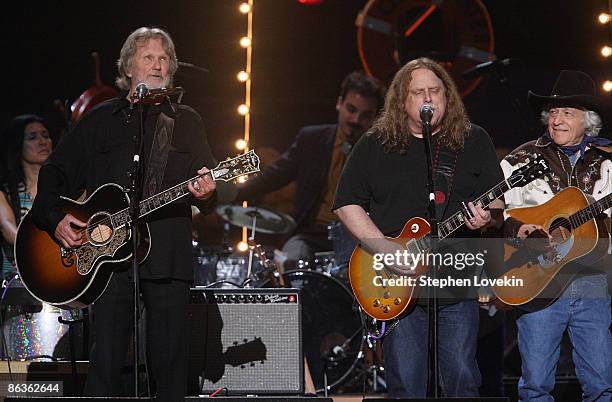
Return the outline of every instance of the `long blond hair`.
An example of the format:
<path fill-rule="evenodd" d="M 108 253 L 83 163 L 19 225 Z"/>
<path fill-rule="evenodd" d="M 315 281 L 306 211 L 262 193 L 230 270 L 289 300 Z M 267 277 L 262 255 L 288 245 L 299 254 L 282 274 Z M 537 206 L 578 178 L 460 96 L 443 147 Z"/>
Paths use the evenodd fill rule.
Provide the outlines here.
<path fill-rule="evenodd" d="M 470 123 L 462 101 L 455 85 L 448 73 L 436 62 L 427 58 L 418 58 L 407 63 L 397 72 L 393 79 L 385 98 L 385 103 L 383 111 L 371 128 L 370 133 L 375 135 L 382 140 L 385 151 L 390 152 L 398 152 L 402 154 L 407 151 L 412 136 L 408 126 L 408 115 L 404 108 L 405 101 L 408 95 L 413 72 L 417 69 L 427 69 L 433 72 L 443 83 L 446 102 L 446 110 L 440 125 L 440 139 L 443 144 L 454 150 L 462 149 L 465 136 L 469 133 Z"/>

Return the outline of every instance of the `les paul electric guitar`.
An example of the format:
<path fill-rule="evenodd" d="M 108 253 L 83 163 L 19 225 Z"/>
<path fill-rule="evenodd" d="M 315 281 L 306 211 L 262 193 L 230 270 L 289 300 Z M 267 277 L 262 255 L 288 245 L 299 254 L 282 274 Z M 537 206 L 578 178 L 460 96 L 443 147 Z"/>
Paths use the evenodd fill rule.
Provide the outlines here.
<path fill-rule="evenodd" d="M 361 308 L 371 317 L 377 320 L 384 321 L 396 318 L 415 302 L 414 293 L 417 285 L 393 286 L 388 285 L 390 279 L 397 279 L 401 277 L 387 268 L 376 269 L 373 255 L 358 244 L 353 252 L 349 264 L 349 278 L 352 290 Z M 479 197 L 473 203 L 478 206 L 485 208 L 512 188 L 523 186 L 540 177 L 548 171 L 548 167 L 545 161 L 541 156 L 533 155 L 534 159 L 515 171 L 509 178 L 501 182 Z M 398 237 L 387 239 L 401 246 L 413 255 L 424 254 L 429 250 L 431 229 L 429 224 L 424 218 L 416 217 L 409 220 Z M 458 212 L 438 224 L 439 239 L 444 239 L 464 225 L 464 217 L 462 212 Z M 415 274 L 409 277 L 417 279 L 427 273 L 427 266 L 417 265 L 415 269 Z"/>
<path fill-rule="evenodd" d="M 599 239 L 609 239 L 605 224 L 596 218 L 612 206 L 612 193 L 596 201 L 590 196 L 585 195 L 578 187 L 567 187 L 559 192 L 547 202 L 538 206 L 510 209 L 507 213 L 523 223 L 541 225 L 552 237 L 552 249 L 544 251 L 526 244 L 505 243 L 504 267 L 505 271 L 499 278 L 516 278 L 521 280 L 522 286 L 492 286 L 492 290 L 501 301 L 509 305 L 520 306 L 525 310 L 532 311 L 544 307 L 561 294 L 568 282 L 580 271 L 580 266 L 562 268 L 574 260 L 584 266 L 590 266 L 604 256 L 608 247 L 608 241 L 599 242 Z"/>
<path fill-rule="evenodd" d="M 82 308 L 94 302 L 104 291 L 113 273 L 113 263 L 123 262 L 132 257 L 131 237 L 129 209 L 129 198 L 122 187 L 112 182 L 99 187 L 83 203 L 62 197 L 60 207 L 61 211 L 87 223 L 86 227 L 81 230 L 83 243 L 75 249 L 66 249 L 47 233 L 39 229 L 35 226 L 29 213 L 25 215 L 18 228 L 15 245 L 15 255 L 18 273 L 26 289 L 36 298 L 45 303 L 66 308 Z M 229 181 L 237 177 L 259 171 L 259 157 L 252 150 L 244 154 L 224 161 L 207 173 L 215 180 Z M 139 203 L 139 217 L 142 217 L 190 194 L 187 185 L 203 175 L 199 175 L 144 200 Z M 142 263 L 148 255 L 151 245 L 148 224 L 140 219 L 138 227 L 138 245 L 136 257 Z"/>

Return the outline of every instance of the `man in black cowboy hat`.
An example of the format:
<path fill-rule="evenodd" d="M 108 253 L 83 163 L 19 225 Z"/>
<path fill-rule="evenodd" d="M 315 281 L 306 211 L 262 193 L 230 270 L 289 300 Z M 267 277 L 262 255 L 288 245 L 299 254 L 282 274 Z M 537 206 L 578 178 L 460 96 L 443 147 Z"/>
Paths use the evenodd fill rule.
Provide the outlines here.
<path fill-rule="evenodd" d="M 534 311 L 527 312 L 527 305 L 519 306 L 517 323 L 519 347 L 522 360 L 522 375 L 518 385 L 520 401 L 553 401 L 551 394 L 555 384 L 555 370 L 560 354 L 560 345 L 564 331 L 568 330 L 573 347 L 573 360 L 582 389 L 584 401 L 612 401 L 612 366 L 611 305 L 606 276 L 600 270 L 571 263 L 563 267 L 556 279 L 568 279 L 559 298 L 552 295 L 554 302 Z M 581 71 L 565 71 L 560 73 L 550 96 L 542 96 L 529 92 L 529 102 L 536 113 L 540 113 L 547 130 L 540 138 L 522 145 L 505 157 L 501 164 L 506 176 L 534 152 L 544 156 L 551 170 L 546 180 L 537 180 L 526 186 L 508 191 L 505 198 L 508 208 L 541 205 L 565 187 L 574 186 L 598 200 L 612 192 L 612 162 L 610 154 L 612 141 L 600 137 L 604 123 L 611 123 L 609 102 L 595 96 L 595 85 L 591 77 Z M 525 238 L 541 227 L 509 218 L 506 221 L 506 232 L 514 237 Z M 597 262 L 602 267 L 610 264 L 610 255 Z M 610 212 L 609 208 L 605 213 L 609 222 Z"/>

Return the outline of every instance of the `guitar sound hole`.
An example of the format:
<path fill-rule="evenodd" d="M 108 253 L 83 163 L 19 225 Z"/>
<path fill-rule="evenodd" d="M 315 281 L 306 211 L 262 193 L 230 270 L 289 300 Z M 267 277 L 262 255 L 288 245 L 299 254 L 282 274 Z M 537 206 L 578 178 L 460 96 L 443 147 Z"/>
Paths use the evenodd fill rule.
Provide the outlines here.
<path fill-rule="evenodd" d="M 107 243 L 112 237 L 113 231 L 110 220 L 110 215 L 106 213 L 97 213 L 89 220 L 87 228 L 88 233 L 88 237 L 91 242 L 96 245 L 101 245 Z"/>
<path fill-rule="evenodd" d="M 562 243 L 566 241 L 570 238 L 572 234 L 571 229 L 571 223 L 567 219 L 561 218 L 555 220 L 550 227 L 553 230 L 550 230 L 550 234 L 553 238 L 553 242 L 558 243 Z"/>

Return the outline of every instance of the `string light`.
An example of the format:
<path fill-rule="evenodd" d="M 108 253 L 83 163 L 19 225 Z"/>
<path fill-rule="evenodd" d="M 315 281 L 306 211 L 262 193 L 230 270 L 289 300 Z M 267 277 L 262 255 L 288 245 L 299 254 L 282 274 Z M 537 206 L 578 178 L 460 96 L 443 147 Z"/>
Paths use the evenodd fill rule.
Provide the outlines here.
<path fill-rule="evenodd" d="M 601 12 L 597 18 L 599 23 L 604 24 L 608 24 L 608 43 L 612 42 L 612 0 L 607 0 L 608 8 L 606 12 Z M 600 54 L 605 58 L 610 58 L 612 55 L 612 47 L 609 45 L 603 45 L 600 50 Z M 602 89 L 609 94 L 612 90 L 612 82 L 610 79 L 606 79 L 602 84 Z M 609 73 L 609 66 L 607 70 Z"/>
<path fill-rule="evenodd" d="M 240 71 L 237 75 L 237 77 L 238 81 L 242 82 L 246 82 L 250 77 L 249 73 L 248 73 L 245 71 Z"/>
<path fill-rule="evenodd" d="M 241 38 L 239 42 L 241 47 L 245 48 L 249 48 L 251 46 L 252 42 L 251 38 L 247 36 L 245 36 Z"/>
<path fill-rule="evenodd" d="M 244 14 L 248 14 L 252 9 L 251 5 L 248 3 L 244 2 L 239 5 L 239 9 L 240 13 Z"/>
<path fill-rule="evenodd" d="M 237 79 L 245 84 L 245 99 L 244 103 L 238 106 L 238 113 L 244 117 L 244 132 L 243 139 L 238 140 L 235 144 L 236 148 L 245 152 L 249 152 L 250 134 L 251 100 L 251 88 L 252 82 L 251 78 L 253 25 L 253 6 L 254 0 L 242 1 L 239 7 L 239 11 L 247 16 L 247 34 L 240 39 L 240 46 L 246 50 L 246 65 L 244 69 L 237 74 Z M 247 236 L 247 227 L 242 227 L 242 241 L 237 245 L 238 251 L 245 252 L 248 250 Z M 239 176 L 237 182 L 242 183 L 247 181 L 247 176 Z M 241 204 L 245 209 L 249 204 L 245 201 Z"/>
<path fill-rule="evenodd" d="M 247 143 L 244 139 L 240 139 L 235 142 L 235 146 L 238 150 L 242 150 L 246 149 L 247 145 Z"/>
<path fill-rule="evenodd" d="M 237 110 L 240 115 L 245 116 L 249 113 L 249 108 L 246 104 L 242 104 L 238 106 Z"/>

